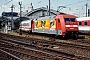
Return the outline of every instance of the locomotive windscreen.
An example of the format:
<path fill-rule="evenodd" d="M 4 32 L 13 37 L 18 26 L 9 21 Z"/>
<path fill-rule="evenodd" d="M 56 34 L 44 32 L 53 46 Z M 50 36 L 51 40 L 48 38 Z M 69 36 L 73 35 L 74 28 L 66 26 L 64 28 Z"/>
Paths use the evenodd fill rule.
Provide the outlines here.
<path fill-rule="evenodd" d="M 64 18 L 65 22 L 76 22 L 76 19 L 74 18 Z"/>

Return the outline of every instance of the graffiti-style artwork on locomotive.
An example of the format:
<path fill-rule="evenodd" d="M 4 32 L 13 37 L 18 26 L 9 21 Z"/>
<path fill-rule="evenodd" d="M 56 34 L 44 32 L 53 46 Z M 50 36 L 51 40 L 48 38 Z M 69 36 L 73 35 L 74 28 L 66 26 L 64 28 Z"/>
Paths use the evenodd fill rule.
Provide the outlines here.
<path fill-rule="evenodd" d="M 56 20 L 55 20 L 51 22 L 50 23 L 51 30 L 55 30 L 56 26 Z"/>
<path fill-rule="evenodd" d="M 35 28 L 33 29 L 44 30 L 53 30 L 51 29 L 55 30 L 56 26 L 56 20 L 49 21 L 51 20 L 49 19 L 46 20 L 42 21 L 44 20 L 39 20 L 36 22 L 35 23 Z"/>

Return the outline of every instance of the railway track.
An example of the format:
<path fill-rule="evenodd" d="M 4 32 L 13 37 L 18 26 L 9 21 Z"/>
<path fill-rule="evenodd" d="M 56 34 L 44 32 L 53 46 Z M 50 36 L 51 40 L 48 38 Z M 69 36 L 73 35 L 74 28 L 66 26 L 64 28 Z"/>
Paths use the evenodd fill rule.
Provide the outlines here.
<path fill-rule="evenodd" d="M 16 42 L 13 43 L 9 41 L 9 42 L 8 41 L 3 41 L 4 40 L 0 41 L 1 43 L 0 45 L 1 46 L 0 49 L 4 50 L 13 54 L 23 59 L 23 60 L 30 60 L 30 57 L 32 59 L 34 58 L 34 59 L 38 59 L 38 60 L 48 60 L 49 59 L 49 60 L 56 60 L 56 59 L 72 59 L 72 58 L 70 58 L 71 56 L 67 57 L 67 56 L 64 56 L 65 55 L 65 53 L 61 53 L 59 52 L 61 55 L 58 54 L 55 54 L 55 52 L 58 52 L 53 50 L 53 49 L 52 52 L 45 52 L 43 50 L 51 51 L 51 49 L 45 49 L 45 48 L 38 47 L 33 45 L 28 45 L 28 44 L 23 43 L 20 45 L 20 44 L 18 45 L 18 44 L 15 44 Z M 29 47 L 31 47 L 30 49 Z M 36 50 L 35 48 L 37 48 Z M 38 51 L 37 49 L 39 49 Z M 63 56 L 62 54 L 64 54 Z M 23 45 L 21 46 L 21 45 Z M 28 46 L 30 46 L 28 47 Z M 33 49 L 32 48 L 33 48 Z M 41 51 L 40 51 L 41 50 Z"/>
<path fill-rule="evenodd" d="M 70 53 L 63 53 L 63 52 L 65 52 L 65 50 L 63 51 L 64 48 L 61 48 L 64 47 L 67 48 L 68 47 L 68 48 L 71 47 L 71 49 L 75 46 L 76 48 L 80 48 L 80 46 L 79 47 L 76 47 L 76 45 L 73 45 L 71 44 L 69 45 L 69 44 L 65 44 L 65 43 L 59 43 L 59 42 L 55 42 L 55 41 L 42 41 L 42 40 L 33 40 L 33 39 L 30 40 L 25 38 L 25 39 L 21 39 L 19 36 L 18 39 L 21 39 L 21 41 L 18 40 L 18 41 L 17 40 L 9 39 L 9 41 L 12 41 L 13 42 L 13 41 L 16 42 L 17 41 L 17 43 L 21 44 L 22 45 L 28 46 L 29 45 L 29 47 L 32 46 L 36 48 L 37 47 L 38 49 L 44 49 L 44 50 L 47 50 L 48 52 L 51 53 L 51 51 L 58 52 L 57 54 L 60 55 L 60 53 L 63 53 L 63 55 L 61 55 L 62 56 L 65 55 L 64 57 L 66 56 L 67 59 L 67 55 L 70 55 L 69 58 L 72 58 L 72 57 L 77 59 L 89 59 L 88 57 L 85 56 L 82 56 L 82 55 L 77 55 L 78 54 L 74 55 L 74 54 L 70 54 Z M 15 38 L 15 36 L 12 36 L 12 38 Z M 4 36 L 4 39 L 5 39 L 5 36 Z M 25 41 L 27 41 L 25 44 Z M 85 45 L 84 47 L 86 49 Z M 62 47 L 60 47 L 62 45 Z M 24 41 L 24 42 L 21 42 Z M 3 36 L 2 37 L 3 38 Z M 29 42 L 27 43 L 27 42 Z M 57 46 L 57 45 L 59 45 Z M 8 37 L 8 36 L 7 36 Z M 6 38 L 7 39 L 7 38 Z M 27 40 L 28 40 L 28 41 Z M 65 46 L 66 46 L 66 47 Z M 75 49 L 75 48 L 74 48 Z M 68 49 L 67 49 L 68 50 Z M 79 49 L 80 50 L 80 49 Z M 71 50 L 72 51 L 72 50 Z M 85 51 L 85 50 L 84 51 Z"/>
<path fill-rule="evenodd" d="M 0 60 L 23 60 L 19 58 L 14 55 L 7 52 L 1 49 L 0 50 Z"/>
<path fill-rule="evenodd" d="M 20 36 L 27 37 L 39 39 L 50 40 L 54 40 L 58 42 L 64 42 L 76 44 L 86 45 L 90 45 L 90 40 L 86 39 L 82 39 L 74 40 L 73 39 L 63 40 L 58 37 L 54 37 L 54 34 L 53 36 L 45 34 L 44 35 L 40 34 L 36 34 L 32 33 L 34 34 L 23 33 L 23 35 L 19 35 L 17 31 L 17 33 L 15 32 L 18 36 L 16 37 Z M 84 34 L 84 36 L 85 36 L 85 35 Z M 13 39 L 13 36 L 12 37 Z M 48 38 L 48 36 L 49 36 L 49 37 Z M 21 37 L 21 38 L 22 38 L 23 37 Z"/>
<path fill-rule="evenodd" d="M 15 55 L 23 59 L 24 60 L 32 60 L 30 59 L 39 60 L 47 60 L 47 59 L 51 60 L 55 59 L 55 56 L 52 55 L 44 52 L 42 51 L 40 51 L 33 49 L 23 47 L 22 49 L 20 45 L 20 47 L 18 46 L 14 46 L 14 48 L 10 47 L 12 48 L 4 48 L 4 47 L 0 49 L 2 49 Z"/>
<path fill-rule="evenodd" d="M 87 49 L 87 50 L 90 50 L 89 47 L 90 46 L 90 40 L 87 40 L 87 39 L 78 39 L 78 40 L 72 40 L 72 39 L 69 39 L 69 40 L 60 40 L 60 39 L 56 39 L 54 40 L 54 38 L 53 37 L 50 39 L 49 40 L 43 40 L 43 41 L 41 41 L 42 39 L 40 40 L 40 39 L 36 39 L 36 41 L 34 42 L 33 43 L 39 42 L 40 43 L 40 42 L 43 42 L 43 43 L 48 43 L 48 44 L 56 44 L 56 45 L 67 45 L 67 46 L 77 47 L 77 48 L 81 48 L 81 49 Z M 30 41 L 28 40 L 29 38 L 24 40 L 24 38 L 22 39 L 22 37 L 21 37 L 22 40 L 21 41 L 23 41 L 24 42 L 25 41 L 25 42 L 29 42 L 30 43 L 31 40 Z M 29 37 L 29 35 L 24 36 L 27 37 L 28 36 Z M 12 38 L 14 38 L 15 36 L 13 37 L 12 35 Z M 20 40 L 20 37 L 18 38 Z M 32 39 L 33 40 L 33 38 Z M 33 36 L 32 36 L 33 37 Z M 47 37 L 46 38 L 47 38 Z M 31 39 L 31 38 L 30 38 Z M 32 42 L 31 43 L 32 43 Z"/>
<path fill-rule="evenodd" d="M 46 53 L 46 52 L 34 49 L 25 47 L 20 45 L 19 43 L 19 45 L 17 44 L 6 41 L 0 41 L 4 44 L 0 44 L 1 47 L 0 48 L 1 49 L 11 53 L 19 57 L 24 60 L 32 60 L 30 59 L 34 60 L 32 59 L 37 60 L 45 60 L 50 59 L 48 60 L 53 60 L 57 59 L 56 56 L 55 56 L 52 54 Z M 8 43 L 8 44 L 7 45 L 7 43 Z"/>

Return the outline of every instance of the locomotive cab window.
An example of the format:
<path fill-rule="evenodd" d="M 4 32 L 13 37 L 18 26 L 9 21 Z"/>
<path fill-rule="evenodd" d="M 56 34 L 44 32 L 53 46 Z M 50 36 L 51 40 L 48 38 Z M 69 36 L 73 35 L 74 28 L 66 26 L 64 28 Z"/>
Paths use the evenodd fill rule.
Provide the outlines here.
<path fill-rule="evenodd" d="M 87 21 L 86 22 L 85 20 L 84 25 L 87 25 Z"/>
<path fill-rule="evenodd" d="M 82 22 L 79 22 L 79 25 L 82 25 Z"/>

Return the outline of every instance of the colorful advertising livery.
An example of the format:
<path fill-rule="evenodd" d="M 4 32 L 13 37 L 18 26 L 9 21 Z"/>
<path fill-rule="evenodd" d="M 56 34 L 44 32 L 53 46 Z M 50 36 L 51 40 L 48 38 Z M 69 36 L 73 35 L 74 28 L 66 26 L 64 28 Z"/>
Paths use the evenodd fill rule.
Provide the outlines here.
<path fill-rule="evenodd" d="M 61 15 L 52 16 L 48 16 L 37 18 L 31 20 L 23 21 L 21 22 L 19 30 L 20 29 L 21 30 L 28 31 L 33 33 L 34 32 L 39 33 L 52 34 L 65 37 L 68 36 L 66 37 L 71 37 L 72 35 L 73 38 L 77 38 L 78 34 L 78 24 L 76 20 L 76 16 L 70 15 L 63 15 L 59 14 Z"/>

